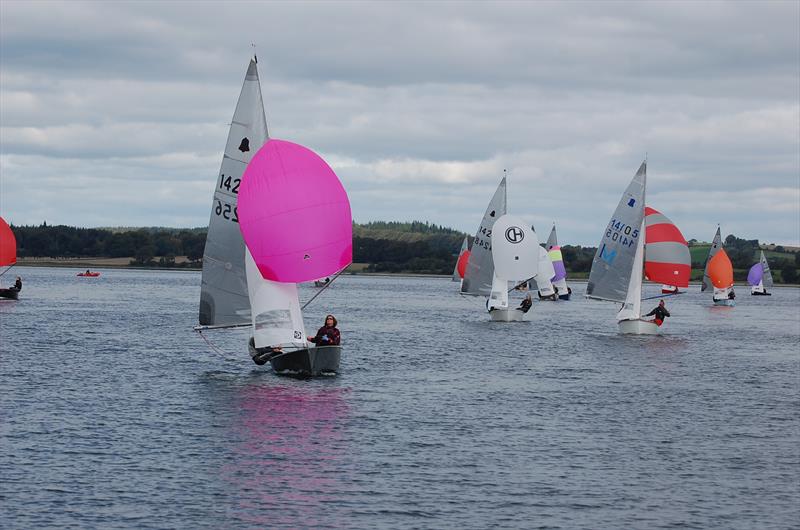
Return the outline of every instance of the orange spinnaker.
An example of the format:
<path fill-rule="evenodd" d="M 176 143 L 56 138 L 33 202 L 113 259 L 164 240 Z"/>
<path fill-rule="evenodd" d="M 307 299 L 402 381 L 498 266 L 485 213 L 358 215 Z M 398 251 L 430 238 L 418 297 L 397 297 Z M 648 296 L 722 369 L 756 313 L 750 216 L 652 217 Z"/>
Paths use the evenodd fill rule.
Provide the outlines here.
<path fill-rule="evenodd" d="M 9 226 L 1 216 L 0 218 L 0 266 L 12 265 L 16 263 L 16 240 L 14 235 Z"/>
<path fill-rule="evenodd" d="M 733 269 L 732 264 L 727 254 L 724 249 L 720 249 L 714 256 L 709 263 L 708 268 L 708 274 L 714 286 L 720 289 L 727 288 L 733 285 Z"/>

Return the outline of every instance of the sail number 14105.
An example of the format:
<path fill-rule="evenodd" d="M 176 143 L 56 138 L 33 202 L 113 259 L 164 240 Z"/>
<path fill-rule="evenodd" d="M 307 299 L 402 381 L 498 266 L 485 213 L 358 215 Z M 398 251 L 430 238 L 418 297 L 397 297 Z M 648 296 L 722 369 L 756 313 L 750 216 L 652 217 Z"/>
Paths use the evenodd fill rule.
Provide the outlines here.
<path fill-rule="evenodd" d="M 640 231 L 638 228 L 633 228 L 629 225 L 612 218 L 604 236 L 614 242 L 617 242 L 621 245 L 630 247 L 634 245 L 639 235 Z"/>

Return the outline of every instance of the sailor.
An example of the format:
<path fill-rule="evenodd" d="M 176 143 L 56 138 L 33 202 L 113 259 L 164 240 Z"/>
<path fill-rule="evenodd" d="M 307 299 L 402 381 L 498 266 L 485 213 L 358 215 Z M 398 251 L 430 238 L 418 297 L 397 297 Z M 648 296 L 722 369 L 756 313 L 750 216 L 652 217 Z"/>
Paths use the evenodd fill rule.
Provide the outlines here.
<path fill-rule="evenodd" d="M 17 292 L 21 291 L 22 287 L 22 283 L 21 278 L 17 275 L 14 285 L 14 286 L 10 288 L 13 289 L 17 291 Z"/>
<path fill-rule="evenodd" d="M 657 326 L 661 326 L 665 318 L 671 316 L 668 310 L 666 309 L 664 300 L 659 301 L 659 305 L 646 315 L 644 316 L 653 316 L 655 317 L 653 321 Z"/>
<path fill-rule="evenodd" d="M 528 312 L 532 306 L 532 301 L 530 293 L 528 293 L 524 299 L 522 301 L 518 309 L 524 313 Z"/>
<path fill-rule="evenodd" d="M 340 345 L 340 332 L 336 327 L 338 323 L 334 315 L 328 314 L 325 319 L 325 323 L 318 331 L 316 335 L 307 337 L 308 341 L 314 343 L 318 346 Z"/>

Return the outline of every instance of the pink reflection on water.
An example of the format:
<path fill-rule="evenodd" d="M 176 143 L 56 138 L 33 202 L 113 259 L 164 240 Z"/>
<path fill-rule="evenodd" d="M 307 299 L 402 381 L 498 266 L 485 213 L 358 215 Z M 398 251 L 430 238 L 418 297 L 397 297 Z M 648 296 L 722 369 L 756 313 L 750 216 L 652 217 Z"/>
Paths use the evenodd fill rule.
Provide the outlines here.
<path fill-rule="evenodd" d="M 240 442 L 232 449 L 236 460 L 223 467 L 222 474 L 238 490 L 239 502 L 236 518 L 262 527 L 279 526 L 297 527 L 344 526 L 340 508 L 335 501 L 341 498 L 349 452 L 345 431 L 348 408 L 345 398 L 349 391 L 338 387 L 312 387 L 310 382 L 291 382 L 284 386 L 251 385 L 241 389 L 239 404 L 240 415 L 231 432 Z"/>

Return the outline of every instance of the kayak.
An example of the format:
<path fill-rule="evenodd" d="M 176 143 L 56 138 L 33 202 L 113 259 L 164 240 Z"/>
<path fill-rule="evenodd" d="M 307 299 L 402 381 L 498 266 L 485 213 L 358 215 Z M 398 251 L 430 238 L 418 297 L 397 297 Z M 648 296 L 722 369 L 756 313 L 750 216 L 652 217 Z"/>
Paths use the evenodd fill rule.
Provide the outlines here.
<path fill-rule="evenodd" d="M 96 277 L 100 276 L 101 273 L 99 272 L 87 272 L 89 273 L 84 272 L 82 273 L 78 273 L 77 276 L 82 277 Z"/>

